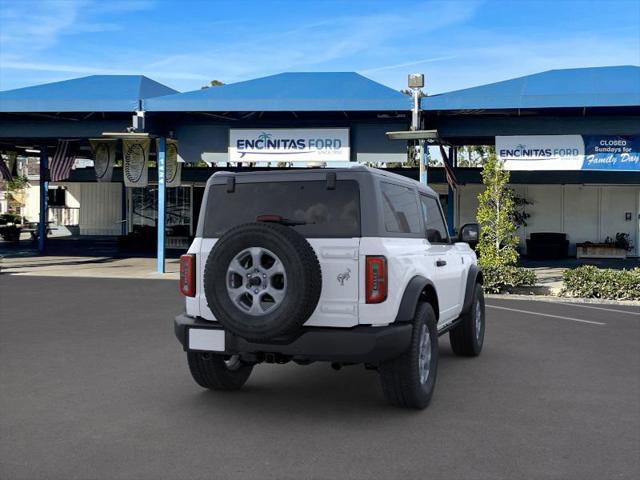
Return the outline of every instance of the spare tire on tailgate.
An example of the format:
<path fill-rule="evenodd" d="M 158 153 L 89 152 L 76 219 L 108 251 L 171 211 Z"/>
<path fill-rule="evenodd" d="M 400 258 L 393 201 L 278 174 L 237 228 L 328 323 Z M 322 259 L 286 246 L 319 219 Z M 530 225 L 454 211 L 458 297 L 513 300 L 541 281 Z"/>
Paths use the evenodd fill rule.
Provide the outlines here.
<path fill-rule="evenodd" d="M 290 227 L 274 223 L 248 223 L 232 228 L 221 236 L 207 258 L 204 275 L 204 290 L 209 307 L 219 322 L 232 333 L 251 341 L 262 341 L 291 334 L 306 322 L 316 308 L 322 288 L 322 278 L 320 265 L 313 249 L 304 237 Z"/>

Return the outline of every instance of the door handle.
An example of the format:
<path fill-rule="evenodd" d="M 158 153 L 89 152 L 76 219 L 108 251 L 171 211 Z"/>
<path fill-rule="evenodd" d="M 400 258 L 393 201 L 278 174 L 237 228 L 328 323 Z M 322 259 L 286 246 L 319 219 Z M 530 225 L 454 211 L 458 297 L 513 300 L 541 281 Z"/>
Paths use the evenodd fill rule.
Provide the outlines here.
<path fill-rule="evenodd" d="M 446 265 L 448 263 L 444 260 L 439 259 L 439 260 L 436 261 L 436 266 L 438 267 L 442 267 Z"/>

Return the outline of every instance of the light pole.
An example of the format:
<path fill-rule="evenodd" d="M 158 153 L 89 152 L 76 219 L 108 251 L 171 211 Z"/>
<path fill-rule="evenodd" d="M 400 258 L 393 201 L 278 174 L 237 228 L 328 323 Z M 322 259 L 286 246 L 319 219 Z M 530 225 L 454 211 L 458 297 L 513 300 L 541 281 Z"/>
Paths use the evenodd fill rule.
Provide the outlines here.
<path fill-rule="evenodd" d="M 420 96 L 421 90 L 424 86 L 424 74 L 415 73 L 408 75 L 408 86 L 411 91 L 413 100 L 412 117 L 411 130 L 416 132 L 420 128 L 419 124 Z M 426 157 L 424 152 L 425 144 L 423 139 L 418 140 L 418 146 L 416 154 L 418 158 L 419 166 L 420 183 L 427 185 L 427 173 L 425 161 Z"/>

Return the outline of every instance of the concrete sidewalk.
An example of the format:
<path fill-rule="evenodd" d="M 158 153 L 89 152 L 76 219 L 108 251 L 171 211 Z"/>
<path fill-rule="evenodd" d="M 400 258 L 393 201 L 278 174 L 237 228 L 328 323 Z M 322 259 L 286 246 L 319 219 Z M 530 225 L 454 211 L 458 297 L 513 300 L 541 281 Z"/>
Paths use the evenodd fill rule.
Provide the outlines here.
<path fill-rule="evenodd" d="M 160 274 L 156 272 L 156 258 L 122 258 L 106 256 L 49 256 L 26 255 L 22 256 L 0 258 L 0 273 L 7 273 L 17 275 L 71 277 L 163 279 L 179 279 L 179 259 L 166 259 L 166 274 Z M 532 293 L 557 295 L 562 286 L 562 273 L 565 268 L 557 267 L 542 267 L 538 266 L 532 268 L 538 278 L 538 285 L 532 289 Z"/>
<path fill-rule="evenodd" d="M 563 286 L 563 273 L 566 268 L 560 267 L 529 267 L 536 275 L 537 280 L 535 288 L 537 291 L 534 293 L 541 294 L 558 296 Z"/>
<path fill-rule="evenodd" d="M 179 279 L 179 259 L 173 258 L 166 260 L 166 274 L 160 274 L 156 272 L 156 259 L 135 257 L 125 258 L 106 256 L 39 256 L 35 253 L 20 256 L 0 258 L 0 273 L 8 273 L 18 275 L 72 277 L 117 278 L 160 279 Z M 533 295 L 548 295 L 557 296 L 562 288 L 563 271 L 567 268 L 578 266 L 578 264 L 545 264 L 541 262 L 524 262 L 524 266 L 533 270 L 537 278 L 536 286 L 517 289 L 512 293 L 517 293 Z M 626 261 L 623 267 L 632 268 L 638 266 L 636 259 Z M 602 261 L 601 268 L 622 268 Z"/>
<path fill-rule="evenodd" d="M 166 259 L 166 274 L 156 273 L 156 258 L 127 258 L 72 256 L 24 256 L 10 258 L 0 258 L 0 273 L 6 274 L 36 276 L 71 277 L 154 279 L 164 279 L 175 280 L 179 278 L 179 259 Z"/>

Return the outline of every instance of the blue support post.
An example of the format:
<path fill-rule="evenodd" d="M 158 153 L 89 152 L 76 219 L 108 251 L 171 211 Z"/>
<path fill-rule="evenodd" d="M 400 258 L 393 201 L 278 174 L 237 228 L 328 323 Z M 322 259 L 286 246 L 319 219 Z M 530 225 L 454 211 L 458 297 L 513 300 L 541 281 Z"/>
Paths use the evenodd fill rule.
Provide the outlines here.
<path fill-rule="evenodd" d="M 40 145 L 40 164 L 39 168 L 40 198 L 40 206 L 38 232 L 38 249 L 40 254 L 44 254 L 46 249 L 47 230 L 48 222 L 48 183 L 49 173 L 48 158 L 45 144 Z"/>
<path fill-rule="evenodd" d="M 455 220 L 455 200 L 454 191 L 450 185 L 448 186 L 447 209 L 447 221 L 450 235 L 452 238 L 455 234 L 455 228 L 454 224 Z M 454 170 L 457 165 L 457 151 L 456 147 L 451 147 L 449 158 L 451 166 Z"/>
<path fill-rule="evenodd" d="M 166 204 L 166 138 L 162 137 L 159 140 L 159 145 L 157 155 L 158 189 L 157 228 L 157 273 L 165 273 L 165 226 Z"/>
<path fill-rule="evenodd" d="M 121 189 L 121 215 L 122 219 L 121 228 L 121 236 L 128 236 L 128 221 L 127 216 L 128 212 L 127 203 L 127 192 L 126 187 L 124 183 L 124 178 Z"/>
<path fill-rule="evenodd" d="M 427 186 L 428 184 L 428 172 L 427 174 L 428 166 L 428 147 L 426 143 L 422 139 L 419 143 L 420 153 L 420 164 L 419 173 L 420 177 L 419 180 L 421 184 Z"/>

